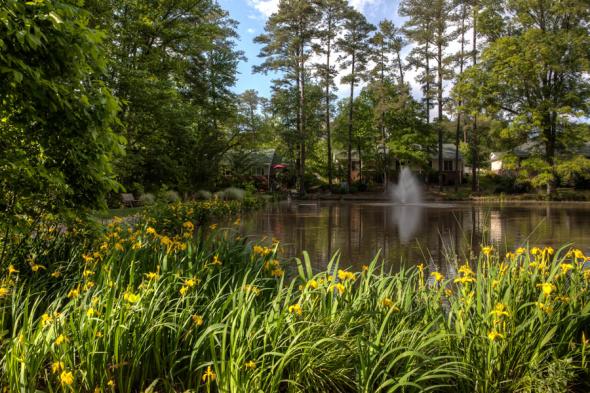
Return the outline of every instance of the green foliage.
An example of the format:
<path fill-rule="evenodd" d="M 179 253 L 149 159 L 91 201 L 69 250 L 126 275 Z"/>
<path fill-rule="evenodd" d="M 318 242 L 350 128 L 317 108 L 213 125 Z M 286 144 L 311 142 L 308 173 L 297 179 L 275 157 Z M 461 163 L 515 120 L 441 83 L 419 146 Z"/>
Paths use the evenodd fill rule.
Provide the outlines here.
<path fill-rule="evenodd" d="M 103 46 L 104 33 L 88 27 L 89 14 L 80 8 L 77 1 L 28 1 L 6 0 L 0 6 L 0 88 L 2 92 L 0 116 L 0 211 L 8 217 L 0 217 L 2 221 L 13 218 L 16 213 L 38 211 L 63 211 L 68 209 L 104 206 L 106 193 L 118 188 L 112 168 L 113 158 L 121 153 L 124 139 L 114 134 L 111 128 L 116 122 L 118 103 L 102 79 L 106 68 Z"/>
<path fill-rule="evenodd" d="M 117 169 L 124 184 L 142 183 L 148 190 L 156 190 L 164 183 L 182 192 L 193 191 L 199 186 L 214 181 L 217 174 L 218 163 L 225 151 L 239 133 L 236 123 L 236 99 L 230 89 L 235 83 L 238 62 L 243 54 L 235 48 L 236 24 L 215 1 L 168 0 L 151 3 L 119 0 L 89 0 L 85 6 L 91 11 L 93 23 L 105 30 L 108 42 L 109 72 L 107 80 L 122 101 L 123 106 L 121 131 L 128 140 L 127 156 L 117 162 Z"/>
<path fill-rule="evenodd" d="M 221 220 L 262 207 L 266 203 L 263 199 L 247 195 L 243 195 L 241 200 L 232 199 L 224 200 L 220 198 L 204 201 L 197 201 L 166 203 L 158 203 L 145 209 L 142 213 L 141 222 L 151 226 L 160 232 L 172 235 L 178 234 L 184 223 L 189 222 L 198 225 L 203 225 L 214 220 Z"/>
<path fill-rule="evenodd" d="M 357 273 L 340 269 L 336 255 L 324 270 L 314 272 L 306 254 L 303 261 L 289 262 L 280 260 L 279 245 L 251 243 L 237 239 L 233 229 L 212 230 L 206 235 L 185 219 L 183 206 L 177 206 L 169 232 L 142 225 L 131 228 L 116 220 L 93 244 L 62 241 L 71 235 L 41 232 L 35 247 L 27 251 L 49 250 L 45 258 L 29 263 L 27 254 L 5 261 L 0 282 L 0 387 L 10 390 L 85 391 L 103 390 L 128 393 L 153 389 L 168 392 L 195 391 L 262 392 L 418 392 L 422 391 L 463 392 L 562 391 L 573 387 L 588 388 L 588 324 L 590 320 L 589 275 L 583 268 L 585 257 L 580 250 L 520 249 L 501 258 L 490 248 L 484 248 L 475 262 L 478 268 L 462 265 L 453 280 L 420 265 L 389 274 L 374 260 Z M 164 221 L 159 217 L 153 217 L 156 224 Z"/>
<path fill-rule="evenodd" d="M 572 142 L 579 141 L 582 127 L 575 125 L 574 119 L 589 115 L 588 99 L 590 90 L 586 75 L 590 69 L 588 22 L 590 15 L 585 1 L 571 1 L 566 5 L 558 1 L 537 2 L 524 0 L 504 2 L 502 7 L 486 3 L 481 16 L 484 32 L 492 39 L 482 52 L 482 62 L 467 70 L 455 87 L 455 91 L 468 113 L 478 113 L 484 109 L 491 115 L 506 121 L 502 136 L 514 140 L 538 142 L 544 146 L 543 164 L 536 158 L 523 168 L 531 176 L 530 183 L 536 186 L 546 186 L 550 194 L 559 176 L 556 166 L 560 160 L 565 159 L 577 148 Z M 565 177 L 571 180 L 565 169 Z"/>
<path fill-rule="evenodd" d="M 573 158 L 560 160 L 556 167 L 556 172 L 564 184 L 574 186 L 584 182 L 590 180 L 590 159 L 583 156 L 574 156 Z"/>

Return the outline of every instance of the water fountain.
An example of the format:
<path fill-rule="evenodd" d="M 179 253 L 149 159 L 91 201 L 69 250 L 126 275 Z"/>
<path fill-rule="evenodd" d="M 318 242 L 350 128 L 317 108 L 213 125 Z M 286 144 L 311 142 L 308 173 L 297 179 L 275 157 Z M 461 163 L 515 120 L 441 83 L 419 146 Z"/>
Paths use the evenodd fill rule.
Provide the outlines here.
<path fill-rule="evenodd" d="M 399 178 L 398 184 L 390 186 L 391 192 L 391 199 L 395 203 L 393 207 L 393 219 L 397 227 L 400 240 L 402 244 L 407 243 L 412 240 L 419 229 L 422 219 L 422 190 L 419 182 L 408 167 L 404 167 L 401 171 Z"/>
<path fill-rule="evenodd" d="M 422 201 L 422 190 L 419 182 L 408 167 L 404 167 L 401 171 L 397 185 L 392 185 L 391 190 L 391 196 L 394 201 L 403 204 L 420 204 Z"/>

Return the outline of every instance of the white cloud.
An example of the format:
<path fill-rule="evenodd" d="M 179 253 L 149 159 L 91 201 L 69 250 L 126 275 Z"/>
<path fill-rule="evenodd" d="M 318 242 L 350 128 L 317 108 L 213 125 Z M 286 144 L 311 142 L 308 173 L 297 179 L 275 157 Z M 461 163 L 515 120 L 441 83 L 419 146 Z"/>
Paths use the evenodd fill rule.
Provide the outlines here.
<path fill-rule="evenodd" d="M 253 7 L 265 16 L 268 17 L 278 9 L 279 0 L 248 0 L 248 4 Z"/>
<path fill-rule="evenodd" d="M 353 7 L 360 11 L 364 11 L 367 6 L 372 5 L 378 4 L 382 3 L 383 0 L 351 0 L 350 3 Z"/>
<path fill-rule="evenodd" d="M 253 34 L 255 33 L 255 29 L 251 28 L 248 28 L 247 31 L 248 33 Z"/>

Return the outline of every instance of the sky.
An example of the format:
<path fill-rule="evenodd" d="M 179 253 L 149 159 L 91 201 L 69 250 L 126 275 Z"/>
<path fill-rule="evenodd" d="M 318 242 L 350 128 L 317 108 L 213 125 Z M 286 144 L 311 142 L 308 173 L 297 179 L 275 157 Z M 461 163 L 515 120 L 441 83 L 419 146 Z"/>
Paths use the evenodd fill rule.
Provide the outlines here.
<path fill-rule="evenodd" d="M 261 46 L 253 42 L 254 37 L 263 33 L 266 20 L 277 8 L 279 0 L 218 0 L 219 4 L 230 13 L 231 17 L 239 22 L 238 31 L 239 36 L 238 49 L 242 50 L 248 60 L 240 63 L 238 81 L 233 90 L 238 94 L 250 88 L 258 91 L 261 96 L 270 97 L 272 75 L 256 74 L 252 73 L 252 66 L 260 64 L 263 60 L 258 57 Z M 383 19 L 390 19 L 398 26 L 402 25 L 403 21 L 397 14 L 399 0 L 349 0 L 350 4 L 365 15 L 370 22 L 376 25 Z M 341 97 L 346 93 L 342 87 L 338 92 Z"/>

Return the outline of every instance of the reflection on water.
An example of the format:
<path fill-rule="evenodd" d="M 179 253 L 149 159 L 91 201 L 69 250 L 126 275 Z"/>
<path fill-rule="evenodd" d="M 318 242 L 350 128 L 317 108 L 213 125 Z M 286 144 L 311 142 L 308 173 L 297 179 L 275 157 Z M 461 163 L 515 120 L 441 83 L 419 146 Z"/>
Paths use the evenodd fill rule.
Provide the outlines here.
<path fill-rule="evenodd" d="M 254 238 L 273 237 L 281 240 L 286 256 L 300 256 L 303 250 L 308 251 L 315 266 L 322 269 L 336 250 L 341 252 L 341 265 L 360 269 L 361 265 L 368 263 L 381 249 L 381 257 L 394 269 L 403 264 L 413 264 L 422 261 L 433 262 L 444 268 L 446 264 L 440 264 L 444 257 L 463 260 L 478 250 L 482 243 L 492 243 L 502 252 L 526 244 L 558 247 L 566 243 L 572 243 L 590 253 L 590 205 L 548 203 L 511 205 L 437 204 L 402 205 L 382 203 L 341 202 L 305 203 L 292 202 L 276 204 L 243 218 L 241 232 Z"/>
<path fill-rule="evenodd" d="M 401 243 L 406 244 L 413 239 L 419 228 L 421 222 L 422 212 L 425 206 L 419 205 L 393 205 L 393 221 L 395 222 Z"/>

